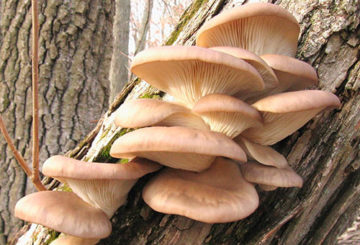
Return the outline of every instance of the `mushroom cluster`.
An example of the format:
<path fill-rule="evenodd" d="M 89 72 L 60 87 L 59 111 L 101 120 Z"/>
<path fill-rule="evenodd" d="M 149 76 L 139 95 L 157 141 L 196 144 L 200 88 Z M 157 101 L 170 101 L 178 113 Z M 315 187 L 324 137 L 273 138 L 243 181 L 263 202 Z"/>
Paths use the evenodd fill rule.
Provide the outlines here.
<path fill-rule="evenodd" d="M 337 97 L 331 93 L 318 90 L 303 90 L 317 84 L 318 80 L 315 70 L 308 64 L 295 58 L 298 37 L 300 28 L 295 18 L 287 11 L 276 5 L 265 3 L 246 4 L 246 5 L 223 12 L 204 24 L 197 34 L 196 46 L 171 46 L 151 48 L 143 51 L 134 58 L 131 67 L 133 73 L 153 86 L 173 97 L 172 102 L 149 99 L 138 99 L 124 103 L 117 112 L 115 122 L 117 126 L 137 129 L 116 140 L 111 149 L 110 154 L 117 158 L 143 157 L 157 162 L 166 167 L 161 172 L 147 183 L 143 191 L 143 199 L 151 208 L 162 213 L 182 215 L 202 222 L 215 223 L 236 221 L 248 216 L 257 208 L 259 199 L 254 185 L 258 184 L 263 190 L 273 190 L 279 187 L 301 187 L 304 181 L 289 165 L 285 157 L 270 147 L 290 135 L 324 109 L 338 107 L 340 103 Z"/>
<path fill-rule="evenodd" d="M 131 68 L 132 73 L 175 98 L 172 102 L 150 99 L 139 99 L 126 102 L 116 111 L 115 124 L 119 127 L 136 129 L 115 140 L 110 151 L 111 157 L 131 159 L 127 164 L 88 163 L 60 156 L 52 157 L 45 162 L 42 171 L 44 175 L 53 177 L 70 186 L 74 193 L 60 192 L 44 192 L 32 194 L 20 200 L 16 207 L 16 216 L 28 221 L 43 224 L 66 234 L 55 244 L 95 244 L 99 239 L 108 236 L 111 230 L 109 219 L 125 201 L 128 192 L 140 176 L 159 170 L 161 166 L 166 166 L 146 184 L 142 193 L 144 200 L 151 208 L 162 213 L 182 215 L 202 222 L 215 223 L 236 221 L 245 218 L 255 211 L 260 201 L 254 184 L 265 190 L 273 190 L 279 187 L 301 187 L 303 182 L 301 177 L 290 167 L 285 157 L 270 147 L 293 133 L 324 109 L 337 107 L 341 104 L 336 96 L 328 92 L 303 89 L 316 85 L 318 80 L 315 70 L 308 64 L 294 58 L 300 28 L 295 18 L 287 11 L 276 5 L 265 3 L 247 4 L 224 12 L 204 24 L 198 33 L 195 46 L 170 46 L 151 48 L 143 51 L 134 58 Z M 46 214 L 40 217 L 37 212 Z M 40 196 L 47 201 L 40 201 Z"/>
<path fill-rule="evenodd" d="M 49 191 L 44 191 L 30 194 L 19 200 L 15 207 L 15 216 L 29 222 L 40 224 L 65 234 L 51 244 L 64 244 L 83 245 L 95 244 L 101 239 L 110 235 L 112 227 L 109 220 L 118 208 L 125 203 L 128 193 L 137 180 L 144 175 L 158 170 L 162 166 L 146 159 L 135 158 L 125 164 L 120 163 L 114 164 L 106 163 L 86 162 L 62 156 L 54 156 L 45 161 L 41 172 L 46 176 L 52 177 L 67 185 L 73 192 Z"/>

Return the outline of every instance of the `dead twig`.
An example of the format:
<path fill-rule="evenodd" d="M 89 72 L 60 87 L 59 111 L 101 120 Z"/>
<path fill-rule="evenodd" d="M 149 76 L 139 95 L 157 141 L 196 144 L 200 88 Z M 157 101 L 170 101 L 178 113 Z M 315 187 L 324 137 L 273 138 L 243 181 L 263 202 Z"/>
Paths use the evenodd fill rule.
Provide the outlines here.
<path fill-rule="evenodd" d="M 0 129 L 6 141 L 9 146 L 15 157 L 15 158 L 22 168 L 29 178 L 30 177 L 32 176 L 32 172 L 30 168 L 28 166 L 26 162 L 21 155 L 17 150 L 7 131 L 1 116 L 0 117 Z M 40 181 L 40 186 L 38 183 L 34 183 L 35 186 L 37 190 L 42 191 L 42 190 L 46 190 Z"/>
<path fill-rule="evenodd" d="M 32 181 L 35 185 L 40 187 L 40 190 L 47 190 L 42 184 L 40 179 L 39 170 L 39 117 L 38 109 L 39 111 L 38 93 L 38 38 L 39 27 L 38 22 L 38 15 L 37 2 L 36 0 L 32 0 L 32 89 L 33 111 L 33 121 L 32 128 L 33 132 L 32 137 L 33 138 L 32 153 L 33 158 L 32 165 L 33 168 L 31 177 Z"/>

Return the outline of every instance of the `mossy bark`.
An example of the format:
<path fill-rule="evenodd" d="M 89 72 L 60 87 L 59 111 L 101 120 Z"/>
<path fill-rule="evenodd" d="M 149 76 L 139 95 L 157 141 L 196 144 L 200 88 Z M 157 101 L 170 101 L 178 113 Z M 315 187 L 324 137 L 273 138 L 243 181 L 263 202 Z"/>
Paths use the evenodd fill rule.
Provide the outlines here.
<path fill-rule="evenodd" d="M 101 241 L 100 244 L 290 244 L 331 244 L 342 243 L 336 238 L 348 228 L 359 214 L 360 198 L 360 109 L 360 86 L 359 35 L 360 5 L 358 1 L 350 0 L 325 0 L 320 2 L 316 0 L 300 1 L 281 0 L 272 2 L 282 6 L 292 12 L 301 24 L 301 33 L 297 57 L 313 65 L 316 69 L 320 78 L 319 89 L 331 91 L 338 95 L 342 103 L 341 108 L 327 112 L 315 118 L 294 134 L 276 145 L 276 149 L 286 156 L 290 164 L 304 179 L 304 188 L 279 189 L 272 192 L 260 192 L 261 205 L 255 213 L 246 219 L 238 222 L 212 225 L 194 221 L 183 217 L 161 214 L 151 210 L 141 199 L 141 189 L 151 176 L 143 177 L 130 192 L 127 205 L 119 209 L 112 219 L 113 231 L 110 237 Z M 144 95 L 151 96 L 152 90 L 145 82 L 134 81 L 129 84 L 118 97 L 106 115 L 89 137 L 70 154 L 75 157 L 85 157 L 90 160 L 96 158 L 112 141 L 114 136 L 118 136 L 121 129 L 116 129 L 112 123 L 112 113 L 124 100 Z M 194 34 L 205 21 L 225 9 L 248 1 L 233 1 L 209 0 L 207 1 L 195 1 L 183 16 L 180 25 L 170 39 L 170 43 L 194 45 Z M 46 241 L 48 230 L 37 225 L 29 235 L 37 237 L 37 241 Z"/>
<path fill-rule="evenodd" d="M 95 121 L 105 112 L 108 106 L 108 72 L 110 63 L 112 47 L 112 29 L 113 7 L 112 1 L 61 1 L 53 0 L 47 1 L 39 0 L 39 6 L 40 38 L 39 42 L 40 106 L 40 157 L 41 161 L 52 155 L 66 152 L 75 147 L 84 136 L 96 125 Z M 0 111 L 10 134 L 15 141 L 15 145 L 29 163 L 31 162 L 31 123 L 32 119 L 31 82 L 31 0 L 5 0 L 0 3 L 1 10 L 0 39 Z M 22 226 L 23 222 L 14 218 L 12 211 L 17 200 L 27 192 L 34 190 L 31 184 L 26 185 L 26 178 L 6 144 L 4 138 L 0 135 L 0 244 L 5 244 L 8 236 L 10 236 Z"/>

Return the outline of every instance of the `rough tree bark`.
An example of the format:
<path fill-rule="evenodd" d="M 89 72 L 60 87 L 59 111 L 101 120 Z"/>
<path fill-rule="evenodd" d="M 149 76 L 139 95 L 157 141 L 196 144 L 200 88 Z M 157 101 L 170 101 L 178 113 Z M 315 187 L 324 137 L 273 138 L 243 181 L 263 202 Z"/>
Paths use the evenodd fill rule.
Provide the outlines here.
<path fill-rule="evenodd" d="M 141 179 L 129 194 L 127 205 L 119 209 L 112 219 L 113 225 L 113 232 L 110 237 L 100 242 L 100 244 L 290 244 L 332 244 L 341 243 L 336 239 L 353 221 L 359 213 L 360 203 L 360 112 L 360 85 L 359 36 L 360 5 L 358 0 L 314 0 L 302 1 L 281 0 L 272 2 L 279 4 L 293 13 L 301 24 L 301 33 L 297 57 L 310 63 L 316 68 L 320 79 L 319 89 L 335 92 L 343 102 L 340 109 L 327 112 L 314 119 L 294 134 L 276 145 L 277 149 L 286 156 L 291 166 L 303 177 L 305 182 L 303 188 L 279 189 L 273 192 L 260 192 L 261 200 L 260 206 L 254 214 L 242 221 L 224 224 L 206 224 L 178 216 L 160 214 L 151 210 L 141 199 L 141 189 L 151 175 Z M 75 149 L 69 155 L 78 158 L 85 158 L 89 160 L 109 160 L 108 150 L 113 140 L 124 131 L 113 127 L 111 113 L 125 100 L 143 96 L 150 97 L 155 94 L 163 95 L 155 89 L 150 88 L 146 83 L 137 80 L 128 84 L 103 119 L 89 136 Z M 225 9 L 242 4 L 246 1 L 227 0 L 196 0 L 182 17 L 177 28 L 170 38 L 167 44 L 194 45 L 194 35 L 203 22 Z M 30 231 L 26 233 L 29 237 L 36 237 L 38 242 L 52 239 L 48 230 L 32 224 Z"/>
<path fill-rule="evenodd" d="M 112 1 L 63 1 L 51 0 L 47 1 L 39 0 L 39 6 L 40 38 L 39 42 L 40 104 L 40 126 L 41 162 L 51 155 L 65 152 L 71 149 L 95 126 L 98 119 L 108 106 L 108 73 L 112 48 L 112 29 L 113 7 Z M 0 46 L 0 112 L 19 151 L 24 155 L 26 160 L 31 164 L 31 123 L 32 119 L 31 104 L 31 0 L 3 0 L 0 5 L 1 9 Z M 17 164 L 4 139 L 0 135 L 0 244 L 5 244 L 8 236 L 20 228 L 24 222 L 14 218 L 12 211 L 17 200 L 32 188 L 31 184 L 26 187 L 26 177 Z"/>
<path fill-rule="evenodd" d="M 129 61 L 128 56 L 129 36 L 129 32 L 130 26 L 129 27 L 130 15 L 130 0 L 115 0 L 115 12 L 113 30 L 113 48 L 112 57 L 109 76 L 110 84 L 110 89 L 109 104 L 113 101 L 115 97 L 122 89 L 127 82 L 129 78 L 129 74 L 128 65 Z"/>

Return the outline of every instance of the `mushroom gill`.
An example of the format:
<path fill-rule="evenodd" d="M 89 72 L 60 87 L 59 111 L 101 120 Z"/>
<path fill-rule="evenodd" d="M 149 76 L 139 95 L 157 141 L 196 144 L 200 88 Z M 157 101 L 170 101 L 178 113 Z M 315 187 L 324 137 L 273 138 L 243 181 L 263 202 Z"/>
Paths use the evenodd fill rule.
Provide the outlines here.
<path fill-rule="evenodd" d="M 221 94 L 211 94 L 201 98 L 193 107 L 193 111 L 203 117 L 206 122 L 210 125 L 210 129 L 213 131 L 222 133 L 226 135 L 230 138 L 234 138 L 240 134 L 245 130 L 251 127 L 258 127 L 262 126 L 262 118 L 260 114 L 256 109 L 244 102 L 236 98 L 227 95 Z"/>
<path fill-rule="evenodd" d="M 176 100 L 190 108 L 204 95 L 216 93 L 220 93 L 232 95 L 240 91 L 247 92 L 262 90 L 264 89 L 264 83 L 261 77 L 254 67 L 242 60 L 227 54 L 213 50 L 194 46 L 190 47 L 184 46 L 165 46 L 145 50 L 135 56 L 131 66 L 131 70 L 134 74 L 143 79 L 150 84 L 176 98 Z"/>
<path fill-rule="evenodd" d="M 148 173 L 156 171 L 162 166 L 145 159 L 136 158 L 127 163 L 123 164 L 119 163 L 115 164 L 88 162 L 81 161 L 63 156 L 53 156 L 46 161 L 43 166 L 42 171 L 44 175 L 52 177 L 64 183 L 68 184 L 71 189 L 82 199 L 94 207 L 102 209 L 110 219 L 114 213 L 119 207 L 125 203 L 128 193 L 133 185 L 136 183 L 137 179 Z"/>

